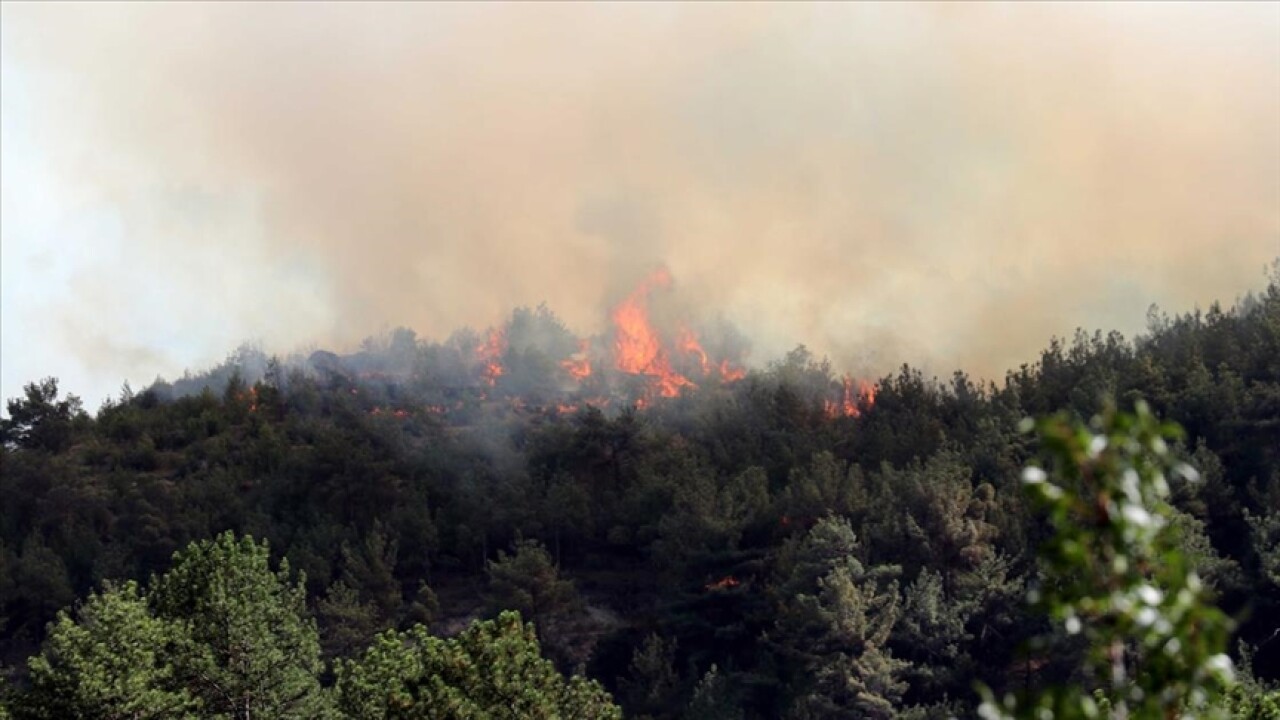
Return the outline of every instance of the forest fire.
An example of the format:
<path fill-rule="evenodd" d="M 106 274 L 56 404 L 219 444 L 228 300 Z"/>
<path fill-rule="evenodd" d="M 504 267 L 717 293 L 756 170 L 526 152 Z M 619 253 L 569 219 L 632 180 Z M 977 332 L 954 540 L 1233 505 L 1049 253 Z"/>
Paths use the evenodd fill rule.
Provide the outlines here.
<path fill-rule="evenodd" d="M 649 378 L 646 395 L 638 399 L 637 407 L 647 407 L 654 397 L 676 397 L 684 388 L 695 389 L 698 383 L 716 376 L 723 385 L 744 379 L 747 371 L 732 358 L 724 357 L 716 363 L 696 333 L 687 325 L 680 325 L 671 351 L 663 342 L 663 336 L 652 324 L 647 303 L 654 290 L 669 287 L 672 279 L 665 267 L 659 267 L 614 309 L 611 316 L 614 324 L 614 367 L 620 372 Z M 701 378 L 698 382 L 674 367 L 672 363 L 673 355 L 678 358 L 687 372 Z"/>
<path fill-rule="evenodd" d="M 841 385 L 841 396 L 839 401 L 826 400 L 824 404 L 827 416 L 831 418 L 842 417 L 859 417 L 861 413 L 859 407 L 859 401 L 865 399 L 868 406 L 874 404 L 875 394 L 875 386 L 867 381 L 855 380 L 847 375 L 842 378 Z"/>
<path fill-rule="evenodd" d="M 475 351 L 482 364 L 481 373 L 483 380 L 490 386 L 495 386 L 498 377 L 504 375 L 505 369 L 500 362 L 507 346 L 505 334 L 501 328 L 491 328 L 488 332 L 486 339 L 477 346 Z"/>
<path fill-rule="evenodd" d="M 722 381 L 726 383 L 730 383 L 738 381 L 742 379 L 746 376 L 746 369 L 741 367 L 734 367 L 729 359 L 725 359 L 719 365 L 718 370 Z"/>
<path fill-rule="evenodd" d="M 588 340 L 582 338 L 579 342 L 579 351 L 561 362 L 560 366 L 574 379 L 580 382 L 591 376 L 592 368 L 589 354 L 590 344 Z"/>
<path fill-rule="evenodd" d="M 683 387 L 697 387 L 693 382 L 673 369 L 666 350 L 663 346 L 658 334 L 651 324 L 647 305 L 648 297 L 654 288 L 670 286 L 671 279 L 666 268 L 660 268 L 647 278 L 624 300 L 613 310 L 612 317 L 615 328 L 615 368 L 627 374 L 651 376 L 652 380 L 651 388 L 663 397 L 675 397 Z"/>
<path fill-rule="evenodd" d="M 711 367 L 706 353 L 695 334 L 686 327 L 682 327 L 679 334 L 678 341 L 678 348 L 689 354 L 694 355 L 699 359 L 700 364 L 703 375 L 709 375 L 711 372 Z"/>
<path fill-rule="evenodd" d="M 401 364 L 404 360 L 380 356 L 372 349 L 354 357 L 348 378 L 357 380 L 365 390 L 349 389 L 389 403 L 400 402 L 398 385 L 411 378 L 442 379 L 450 391 L 425 400 L 420 406 L 427 415 L 448 416 L 450 422 L 472 422 L 477 414 L 503 405 L 517 412 L 535 410 L 561 416 L 574 415 L 587 407 L 651 409 L 667 399 L 700 390 L 709 392 L 744 380 L 749 372 L 743 361 L 746 344 L 729 324 L 699 324 L 700 311 L 665 295 L 672 292 L 673 279 L 667 268 L 659 266 L 610 309 L 608 328 L 599 335 L 576 336 L 546 307 L 516 309 L 508 320 L 478 333 L 465 329 L 437 349 L 435 369 Z M 850 376 L 832 379 L 829 375 L 816 395 L 820 411 L 830 418 L 856 417 L 874 401 L 874 387 Z M 343 358 L 319 352 L 311 361 L 329 372 L 342 372 Z M 373 414 L 394 414 L 385 404 Z"/>
<path fill-rule="evenodd" d="M 252 413 L 257 411 L 258 407 L 258 390 L 256 386 L 250 386 L 246 392 L 237 394 L 236 399 L 242 402 L 247 402 L 248 406 L 248 411 Z"/>

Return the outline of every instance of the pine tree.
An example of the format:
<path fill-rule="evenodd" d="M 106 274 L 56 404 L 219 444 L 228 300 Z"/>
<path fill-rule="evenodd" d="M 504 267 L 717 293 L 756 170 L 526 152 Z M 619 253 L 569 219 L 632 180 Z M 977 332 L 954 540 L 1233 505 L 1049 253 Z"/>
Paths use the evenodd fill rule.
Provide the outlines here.
<path fill-rule="evenodd" d="M 726 676 L 713 664 L 694 688 L 693 696 L 683 715 L 684 720 L 742 720 L 744 713 Z"/>
<path fill-rule="evenodd" d="M 393 624 L 402 602 L 400 585 L 394 575 L 398 552 L 397 542 L 389 540 L 381 522 L 375 522 L 372 529 L 356 547 L 344 542 L 341 548 L 343 563 L 342 580 L 346 586 L 356 591 L 362 600 L 370 605 L 376 613 L 378 630 L 385 629 Z"/>
<path fill-rule="evenodd" d="M 325 700 L 316 677 L 322 668 L 316 624 L 307 613 L 303 580 L 292 582 L 286 560 L 275 573 L 270 569 L 268 547 L 247 536 L 237 540 L 229 531 L 212 540 L 195 543 L 175 555 L 173 568 L 154 582 L 151 600 L 158 617 L 187 626 L 192 646 L 176 655 L 177 672 L 204 704 L 206 711 L 240 720 L 256 718 L 316 718 L 326 714 Z"/>
<path fill-rule="evenodd" d="M 499 550 L 497 561 L 488 562 L 488 606 L 494 615 L 503 610 L 513 610 L 530 619 L 543 641 L 575 663 L 585 659 L 585 648 L 576 645 L 586 618 L 585 607 L 572 581 L 560 578 L 559 570 L 542 544 L 536 540 L 517 540 L 514 553 L 508 554 Z"/>
<path fill-rule="evenodd" d="M 435 592 L 424 582 L 420 582 L 418 590 L 405 615 L 404 623 L 405 627 L 419 624 L 430 627 L 440 613 L 440 604 Z"/>
<path fill-rule="evenodd" d="M 948 601 L 945 596 L 941 574 L 926 568 L 904 591 L 902 616 L 894 632 L 895 647 L 903 648 L 904 656 L 913 659 L 912 686 L 916 692 L 927 692 L 950 686 L 952 678 L 964 674 L 967 657 L 964 646 L 971 638 L 966 627 L 975 605 L 971 600 Z"/>
<path fill-rule="evenodd" d="M 327 657 L 349 657 L 367 646 L 380 629 L 377 610 L 369 603 L 361 601 L 357 592 L 343 581 L 339 580 L 329 586 L 325 596 L 317 601 L 316 606 L 322 646 Z"/>
<path fill-rule="evenodd" d="M 909 664 L 894 658 L 885 643 L 900 615 L 896 567 L 864 568 L 855 555 L 859 546 L 847 519 L 828 517 L 818 522 L 803 539 L 783 552 L 781 567 L 790 567 L 790 576 L 781 586 L 783 607 L 776 628 L 776 645 L 791 661 L 796 673 L 788 680 L 791 696 L 791 716 L 799 718 L 822 718 L 844 713 L 871 718 L 890 718 L 907 685 L 901 679 Z"/>
<path fill-rule="evenodd" d="M 621 712 L 599 684 L 577 676 L 566 678 L 558 672 L 552 662 L 542 657 L 533 626 L 522 623 L 517 612 L 503 612 L 495 620 L 475 622 L 457 637 L 449 639 L 433 637 L 420 625 L 404 633 L 389 631 L 381 635 L 361 657 L 341 662 L 337 669 L 338 708 L 348 716 L 368 720 L 554 720 L 576 718 L 620 720 Z"/>
<path fill-rule="evenodd" d="M 628 668 L 628 675 L 619 681 L 621 695 L 629 714 L 639 718 L 667 717 L 675 704 L 675 700 L 680 690 L 680 679 L 675 667 L 676 642 L 651 633 L 634 652 Z"/>
<path fill-rule="evenodd" d="M 184 625 L 154 617 L 134 581 L 117 587 L 108 585 L 100 594 L 91 594 L 73 617 L 64 611 L 53 624 L 42 652 L 29 661 L 31 687 L 24 700 L 18 717 L 55 719 L 98 718 L 104 720 L 178 717 L 196 712 L 201 703 L 179 683 L 174 654 L 176 648 L 190 646 Z"/>

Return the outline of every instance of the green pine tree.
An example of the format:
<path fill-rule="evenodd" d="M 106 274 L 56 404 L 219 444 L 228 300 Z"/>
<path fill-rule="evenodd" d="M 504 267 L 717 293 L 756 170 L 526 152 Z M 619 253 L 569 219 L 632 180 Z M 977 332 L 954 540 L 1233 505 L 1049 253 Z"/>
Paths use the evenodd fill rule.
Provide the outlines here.
<path fill-rule="evenodd" d="M 154 617 L 134 581 L 120 586 L 108 586 L 99 594 L 91 594 L 72 617 L 63 610 L 52 625 L 42 652 L 30 660 L 30 690 L 23 699 L 21 718 L 96 718 L 104 720 L 178 717 L 197 713 L 202 703 L 180 683 L 174 657 L 175 648 L 190 646 L 184 625 Z"/>
<path fill-rule="evenodd" d="M 238 539 L 229 531 L 212 540 L 194 543 L 175 555 L 173 568 L 155 581 L 150 599 L 159 617 L 186 626 L 192 645 L 177 655 L 175 662 L 180 677 L 203 702 L 206 712 L 240 720 L 259 718 L 317 718 L 327 712 L 317 677 L 322 668 L 316 622 L 307 613 L 303 580 L 291 581 L 287 561 L 282 561 L 279 571 L 271 571 L 267 544 L 257 544 L 250 536 Z"/>
<path fill-rule="evenodd" d="M 784 550 L 780 566 L 791 570 L 782 587 L 782 610 L 777 623 L 775 644 L 791 661 L 796 673 L 789 681 L 792 718 L 824 718 L 842 714 L 872 718 L 890 718 L 907 685 L 901 680 L 909 664 L 893 657 L 886 644 L 900 613 L 896 566 L 865 569 L 856 556 L 859 544 L 847 520 L 831 516 L 818 522 L 803 539 Z"/>
<path fill-rule="evenodd" d="M 586 718 L 604 720 L 621 719 L 621 712 L 599 684 L 578 676 L 566 678 L 542 655 L 532 625 L 522 623 L 518 613 L 504 612 L 492 621 L 476 621 L 456 638 L 444 639 L 432 636 L 420 625 L 402 633 L 389 631 L 379 636 L 363 656 L 338 663 L 337 693 L 339 709 L 349 717 L 364 720 L 552 720 Z"/>

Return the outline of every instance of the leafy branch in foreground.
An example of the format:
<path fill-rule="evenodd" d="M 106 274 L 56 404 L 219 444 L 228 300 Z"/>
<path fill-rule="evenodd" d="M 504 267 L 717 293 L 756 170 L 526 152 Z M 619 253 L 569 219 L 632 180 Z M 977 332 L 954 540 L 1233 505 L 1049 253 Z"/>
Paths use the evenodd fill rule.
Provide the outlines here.
<path fill-rule="evenodd" d="M 1086 425 L 1061 414 L 1037 422 L 1024 420 L 1024 430 L 1036 429 L 1048 460 L 1047 471 L 1031 465 L 1023 473 L 1024 487 L 1049 521 L 1053 533 L 1041 552 L 1043 580 L 1028 596 L 1069 636 L 1081 636 L 1087 645 L 1078 683 L 1020 697 L 1010 694 L 998 701 L 985 686 L 979 714 L 985 719 L 1030 718 L 1049 720 L 1099 717 L 1157 719 L 1223 716 L 1223 695 L 1234 683 L 1233 663 L 1224 652 L 1232 622 L 1208 602 L 1206 588 L 1179 548 L 1168 499 L 1170 490 L 1167 478 L 1174 474 L 1196 481 L 1197 471 L 1171 457 L 1169 442 L 1182 436 L 1179 426 L 1156 419 L 1144 403 L 1139 402 L 1133 415 L 1110 408 Z"/>

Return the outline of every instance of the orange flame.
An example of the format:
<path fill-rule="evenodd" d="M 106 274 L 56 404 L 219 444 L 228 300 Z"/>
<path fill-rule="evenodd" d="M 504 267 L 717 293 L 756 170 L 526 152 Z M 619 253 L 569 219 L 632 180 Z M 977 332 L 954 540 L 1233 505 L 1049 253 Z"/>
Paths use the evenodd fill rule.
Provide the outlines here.
<path fill-rule="evenodd" d="M 679 334 L 678 341 L 678 345 L 679 349 L 687 353 L 695 355 L 699 358 L 702 373 L 705 375 L 710 375 L 711 367 L 707 355 L 694 333 L 686 327 L 682 327 Z"/>
<path fill-rule="evenodd" d="M 866 400 L 868 406 L 874 405 L 876 396 L 876 387 L 874 384 L 863 381 L 859 381 L 859 392 Z"/>
<path fill-rule="evenodd" d="M 728 359 L 724 359 L 719 366 L 719 373 L 723 382 L 728 383 L 735 382 L 742 379 L 746 376 L 746 368 L 734 367 Z"/>
<path fill-rule="evenodd" d="M 860 414 L 857 405 L 857 399 L 854 393 L 854 384 L 852 378 L 845 376 L 842 380 L 842 395 L 841 408 L 843 415 L 851 417 L 856 417 Z"/>
<path fill-rule="evenodd" d="M 841 399 L 837 402 L 829 400 L 824 401 L 824 409 L 827 416 L 833 418 L 842 416 L 847 417 L 859 417 L 861 413 L 859 406 L 859 399 L 865 399 L 868 406 L 873 405 L 875 398 L 875 386 L 866 381 L 860 380 L 856 381 L 849 376 L 843 376 L 842 381 L 842 388 Z"/>
<path fill-rule="evenodd" d="M 490 328 L 486 338 L 476 348 L 476 353 L 482 363 L 481 376 L 489 386 L 495 385 L 498 377 L 502 376 L 506 371 L 501 364 L 501 359 L 506 349 L 506 338 L 502 328 Z"/>
<path fill-rule="evenodd" d="M 236 399 L 241 402 L 248 402 L 249 406 L 248 411 L 252 413 L 258 409 L 258 393 L 256 385 L 248 388 L 246 392 L 237 394 Z"/>
<path fill-rule="evenodd" d="M 615 366 L 620 372 L 651 377 L 650 389 L 663 397 L 675 397 L 682 387 L 696 387 L 694 383 L 674 370 L 656 332 L 650 323 L 647 305 L 648 297 L 654 288 L 670 286 L 671 279 L 666 268 L 659 268 L 613 310 L 612 317 L 615 327 Z"/>
<path fill-rule="evenodd" d="M 588 354 L 589 344 L 588 340 L 583 339 L 579 341 L 579 351 L 560 363 L 561 367 L 573 378 L 579 381 L 581 381 L 591 376 L 592 371 L 590 359 Z"/>

